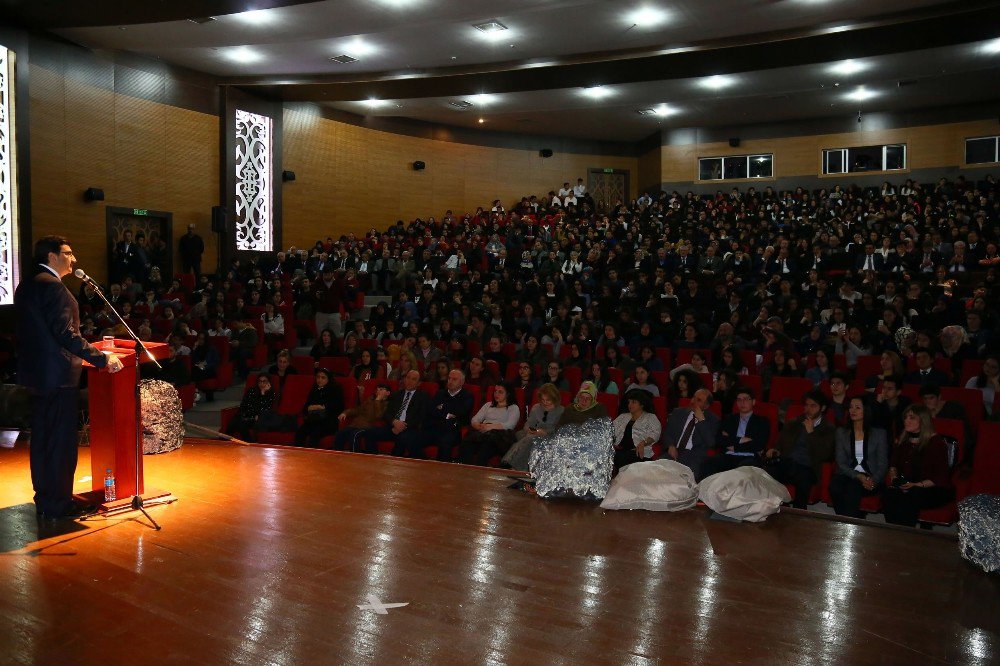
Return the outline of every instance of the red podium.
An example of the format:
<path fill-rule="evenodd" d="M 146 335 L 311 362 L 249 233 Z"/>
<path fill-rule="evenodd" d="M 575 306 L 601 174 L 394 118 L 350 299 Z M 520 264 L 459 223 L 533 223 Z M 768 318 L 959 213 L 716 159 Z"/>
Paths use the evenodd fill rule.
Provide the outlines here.
<path fill-rule="evenodd" d="M 137 423 L 136 394 L 137 361 L 134 340 L 116 339 L 112 341 L 99 341 L 93 345 L 104 352 L 112 352 L 118 355 L 125 367 L 115 374 L 85 362 L 88 373 L 92 491 L 87 495 L 89 500 L 108 511 L 127 506 L 134 495 L 143 495 L 146 500 L 170 494 L 158 491 L 147 496 L 143 486 L 142 455 L 136 451 L 136 433 L 141 424 Z M 110 503 L 104 503 L 104 481 L 107 468 L 115 475 L 117 500 Z M 169 357 L 169 346 L 164 343 L 143 342 L 146 349 L 158 360 Z M 139 485 L 136 489 L 137 469 Z M 147 357 L 139 362 L 150 361 Z"/>

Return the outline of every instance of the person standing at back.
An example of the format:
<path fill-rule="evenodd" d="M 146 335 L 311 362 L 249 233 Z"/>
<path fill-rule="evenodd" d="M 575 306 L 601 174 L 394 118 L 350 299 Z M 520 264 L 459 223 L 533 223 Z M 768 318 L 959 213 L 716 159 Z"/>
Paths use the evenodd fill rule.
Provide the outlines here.
<path fill-rule="evenodd" d="M 14 302 L 17 316 L 18 364 L 19 382 L 30 392 L 32 405 L 30 464 L 37 515 L 44 519 L 78 518 L 93 512 L 93 507 L 75 503 L 71 495 L 78 454 L 77 434 L 79 389 L 83 360 L 114 373 L 122 370 L 123 364 L 115 354 L 105 355 L 80 336 L 79 304 L 61 280 L 72 272 L 76 258 L 66 238 L 59 236 L 45 236 L 34 245 L 34 257 L 37 270 L 34 276 L 21 282 L 15 291 Z"/>
<path fill-rule="evenodd" d="M 182 273 L 194 273 L 196 281 L 200 279 L 201 273 L 201 262 L 205 247 L 203 239 L 195 233 L 195 225 L 189 224 L 187 228 L 187 233 L 180 238 L 179 245 L 179 251 L 182 261 Z"/>

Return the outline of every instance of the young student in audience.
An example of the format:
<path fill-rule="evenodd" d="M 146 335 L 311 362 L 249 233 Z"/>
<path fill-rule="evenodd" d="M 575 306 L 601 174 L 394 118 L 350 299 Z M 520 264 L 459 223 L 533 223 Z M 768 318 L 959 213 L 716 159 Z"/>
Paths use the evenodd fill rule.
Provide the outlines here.
<path fill-rule="evenodd" d="M 295 445 L 318 447 L 322 438 L 336 434 L 339 425 L 337 416 L 343 411 L 344 405 L 343 391 L 338 383 L 334 381 L 331 372 L 324 368 L 318 368 L 315 372 L 315 382 L 306 399 L 301 412 L 302 422 L 295 434 Z"/>
<path fill-rule="evenodd" d="M 982 392 L 985 415 L 992 417 L 996 415 L 993 408 L 997 395 L 1000 390 L 1000 355 L 990 355 L 984 361 L 981 372 L 976 376 L 970 378 L 964 387 L 978 390 Z"/>
<path fill-rule="evenodd" d="M 888 473 L 888 483 L 883 493 L 885 521 L 889 523 L 915 527 L 921 510 L 943 506 L 954 499 L 955 491 L 951 481 L 948 446 L 943 438 L 935 432 L 930 412 L 923 405 L 912 405 L 903 412 L 903 430 L 894 448 Z"/>
<path fill-rule="evenodd" d="M 770 432 L 770 422 L 766 417 L 754 413 L 755 400 L 751 391 L 745 387 L 735 391 L 737 413 L 724 413 L 717 438 L 717 444 L 719 455 L 706 459 L 703 465 L 703 477 L 747 465 L 762 466 Z"/>
<path fill-rule="evenodd" d="M 599 393 L 606 393 L 616 395 L 619 393 L 619 388 L 609 375 L 601 362 L 597 361 L 590 364 L 590 371 L 585 380 L 591 382 L 596 386 Z"/>
<path fill-rule="evenodd" d="M 564 407 L 560 404 L 561 396 L 559 389 L 551 383 L 546 383 L 539 387 L 535 394 L 538 401 L 529 412 L 523 428 L 517 433 L 517 439 L 501 460 L 501 467 L 510 468 L 520 471 L 527 471 L 531 452 L 534 441 L 537 437 L 549 435 L 555 431 L 556 426 L 564 411 Z"/>
<path fill-rule="evenodd" d="M 829 350 L 822 347 L 815 351 L 815 364 L 804 372 L 804 378 L 809 379 L 813 382 L 814 388 L 819 386 L 822 382 L 831 379 L 831 374 L 833 371 L 833 365 Z"/>
<path fill-rule="evenodd" d="M 279 392 L 283 392 L 286 379 L 290 375 L 298 374 L 297 369 L 291 365 L 291 355 L 288 350 L 282 350 L 277 353 L 275 363 L 269 367 L 268 372 L 277 382 L 277 388 Z"/>
<path fill-rule="evenodd" d="M 551 383 L 557 386 L 561 390 L 569 390 L 568 382 L 563 375 L 562 370 L 562 366 L 560 362 L 556 360 L 550 360 L 545 364 L 545 368 L 542 374 L 542 381 L 546 383 Z"/>
<path fill-rule="evenodd" d="M 875 395 L 875 401 L 871 406 L 873 417 L 873 422 L 875 426 L 886 430 L 890 436 L 890 441 L 894 441 L 902 430 L 902 420 L 903 412 L 912 402 L 910 398 L 902 394 L 903 382 L 902 375 L 890 375 L 884 379 Z"/>
<path fill-rule="evenodd" d="M 516 393 L 519 388 L 524 394 L 523 401 L 525 405 L 532 404 L 536 398 L 535 393 L 539 383 L 535 377 L 535 373 L 534 366 L 526 361 L 519 361 L 517 375 L 511 387 Z"/>
<path fill-rule="evenodd" d="M 476 386 L 480 388 L 482 394 L 484 395 L 488 387 L 493 385 L 497 382 L 497 378 L 487 366 L 481 356 L 474 356 L 468 360 L 465 371 L 466 375 L 465 380 L 466 384 Z"/>
<path fill-rule="evenodd" d="M 839 515 L 857 518 L 865 517 L 860 508 L 863 497 L 881 494 L 884 477 L 888 469 L 889 439 L 885 429 L 874 427 L 872 413 L 864 397 L 854 396 L 849 401 L 849 421 L 847 425 L 836 430 L 835 447 L 836 472 L 830 482 L 829 491 L 835 511 Z"/>
<path fill-rule="evenodd" d="M 807 509 L 812 489 L 822 479 L 822 465 L 832 460 L 835 446 L 835 427 L 824 417 L 830 401 L 821 391 L 813 390 L 803 396 L 803 414 L 793 420 L 786 422 L 779 434 L 777 446 L 765 453 L 765 469 L 778 481 L 794 486 L 793 508 Z"/>
<path fill-rule="evenodd" d="M 649 368 L 643 364 L 638 364 L 634 371 L 633 381 L 624 389 L 626 394 L 634 389 L 644 390 L 654 397 L 658 397 L 660 393 L 658 386 L 652 381 Z"/>
<path fill-rule="evenodd" d="M 494 456 L 505 454 L 515 442 L 515 429 L 520 418 L 520 408 L 513 402 L 514 396 L 508 385 L 502 383 L 494 384 L 492 401 L 486 402 L 472 419 L 469 432 L 461 442 L 461 463 L 486 466 Z"/>
<path fill-rule="evenodd" d="M 388 384 L 380 383 L 373 394 L 361 402 L 357 407 L 343 411 L 338 415 L 339 427 L 334 437 L 333 449 L 356 451 L 358 436 L 366 429 L 373 428 L 384 424 L 386 408 L 391 390 Z"/>
<path fill-rule="evenodd" d="M 245 441 L 256 442 L 258 431 L 267 429 L 269 416 L 273 416 L 277 401 L 270 377 L 262 373 L 257 379 L 254 386 L 248 389 L 242 399 L 237 413 L 230 421 L 226 429 L 226 434 L 236 437 Z"/>
<path fill-rule="evenodd" d="M 343 352 L 335 342 L 331 329 L 323 329 L 320 333 L 317 341 L 312 348 L 309 354 L 314 360 L 317 365 L 322 357 L 327 357 L 342 356 Z"/>

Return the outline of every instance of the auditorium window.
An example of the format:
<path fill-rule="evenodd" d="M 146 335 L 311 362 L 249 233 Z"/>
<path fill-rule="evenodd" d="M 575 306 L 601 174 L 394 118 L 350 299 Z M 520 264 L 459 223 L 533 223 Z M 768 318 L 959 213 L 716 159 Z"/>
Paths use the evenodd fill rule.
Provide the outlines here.
<path fill-rule="evenodd" d="M 906 144 L 888 144 L 823 150 L 823 174 L 829 175 L 838 174 L 905 170 L 907 161 Z"/>
<path fill-rule="evenodd" d="M 965 154 L 965 164 L 969 165 L 976 164 L 996 163 L 1000 161 L 1000 154 L 998 154 L 998 143 L 1000 143 L 1000 137 L 996 136 L 989 137 L 979 137 L 966 139 Z"/>
<path fill-rule="evenodd" d="M 8 305 L 13 303 L 13 293 L 19 276 L 18 269 L 16 159 L 14 105 L 14 53 L 0 44 L 0 305 Z"/>
<path fill-rule="evenodd" d="M 756 154 L 752 155 L 714 157 L 699 158 L 699 180 L 719 180 L 769 178 L 773 177 L 773 154 Z"/>
<path fill-rule="evenodd" d="M 235 237 L 237 250 L 273 251 L 272 194 L 272 118 L 240 110 L 236 110 L 236 186 Z"/>

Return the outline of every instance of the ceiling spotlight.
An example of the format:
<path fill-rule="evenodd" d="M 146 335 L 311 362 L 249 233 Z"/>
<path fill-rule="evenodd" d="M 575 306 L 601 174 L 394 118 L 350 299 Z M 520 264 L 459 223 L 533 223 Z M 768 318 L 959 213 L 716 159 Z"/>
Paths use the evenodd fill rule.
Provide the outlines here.
<path fill-rule="evenodd" d="M 497 20 L 492 20 L 482 23 L 473 25 L 483 38 L 493 42 L 506 39 L 510 36 L 510 32 L 507 26 Z"/>
<path fill-rule="evenodd" d="M 364 101 L 364 104 L 368 106 L 371 110 L 372 109 L 380 108 L 389 104 L 388 100 L 383 100 L 375 98 L 371 98 Z"/>
<path fill-rule="evenodd" d="M 698 84 L 702 87 L 713 90 L 720 90 L 731 86 L 735 84 L 735 80 L 732 76 L 714 75 L 701 80 Z"/>
<path fill-rule="evenodd" d="M 636 26 L 641 28 L 657 26 L 665 21 L 668 17 L 668 12 L 655 7 L 643 7 L 626 14 L 626 21 L 631 26 Z"/>
<path fill-rule="evenodd" d="M 259 26 L 273 24 L 277 19 L 276 12 L 271 10 L 253 10 L 231 15 L 233 18 L 250 25 L 254 25 Z"/>
<path fill-rule="evenodd" d="M 659 117 L 663 117 L 675 114 L 679 112 L 679 110 L 675 108 L 669 106 L 665 104 L 661 104 L 653 109 L 654 113 Z"/>
<path fill-rule="evenodd" d="M 263 59 L 263 56 L 259 53 L 247 47 L 239 47 L 230 49 L 225 52 L 225 57 L 230 60 L 235 62 L 244 64 L 257 62 Z"/>
<path fill-rule="evenodd" d="M 484 106 L 491 104 L 497 101 L 497 96 L 495 95 L 484 93 L 474 95 L 469 98 L 473 103 Z"/>
<path fill-rule="evenodd" d="M 1000 53 L 1000 38 L 996 38 L 985 43 L 981 48 L 982 52 L 986 54 L 995 54 Z"/>
<path fill-rule="evenodd" d="M 603 86 L 595 86 L 582 89 L 582 94 L 593 99 L 600 99 L 614 94 L 612 90 Z"/>
<path fill-rule="evenodd" d="M 854 91 L 845 95 L 846 98 L 853 101 L 865 101 L 872 98 L 877 97 L 879 93 L 875 91 L 869 90 L 863 86 L 860 86 Z"/>
<path fill-rule="evenodd" d="M 376 52 L 377 48 L 370 43 L 365 41 L 359 37 L 357 37 L 343 46 L 343 52 L 352 56 L 357 59 L 358 58 L 366 56 Z"/>
<path fill-rule="evenodd" d="M 484 118 L 480 117 L 478 120 L 479 125 L 480 124 L 483 124 L 485 122 Z"/>
<path fill-rule="evenodd" d="M 830 65 L 827 70 L 829 73 L 848 76 L 865 70 L 868 66 L 855 60 L 849 59 Z"/>

